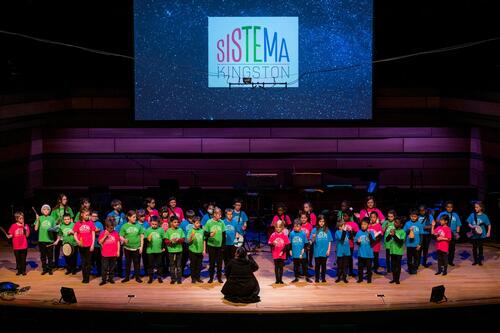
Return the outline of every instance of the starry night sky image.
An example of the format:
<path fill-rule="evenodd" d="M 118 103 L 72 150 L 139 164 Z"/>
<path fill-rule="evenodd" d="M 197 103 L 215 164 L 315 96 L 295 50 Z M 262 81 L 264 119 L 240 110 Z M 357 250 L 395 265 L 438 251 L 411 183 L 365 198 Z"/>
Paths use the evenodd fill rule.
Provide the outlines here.
<path fill-rule="evenodd" d="M 351 119 L 370 119 L 372 110 L 372 0 L 297 0 L 281 1 L 259 0 L 215 0 L 211 1 L 183 0 L 134 0 L 135 75 L 135 111 L 137 120 L 253 120 L 308 119 L 312 120 Z M 215 75 L 208 71 L 208 17 L 215 16 L 259 17 L 295 16 L 299 18 L 299 73 L 291 73 L 290 82 L 299 79 L 299 88 L 279 88 L 208 88 L 208 75 Z"/>

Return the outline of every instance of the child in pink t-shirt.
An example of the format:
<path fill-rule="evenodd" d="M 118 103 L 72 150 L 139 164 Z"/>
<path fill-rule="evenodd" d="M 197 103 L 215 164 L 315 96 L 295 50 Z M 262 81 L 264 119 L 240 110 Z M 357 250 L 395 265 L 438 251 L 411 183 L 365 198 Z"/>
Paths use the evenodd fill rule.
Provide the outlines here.
<path fill-rule="evenodd" d="M 344 213 L 343 213 L 342 217 L 348 231 L 352 231 L 349 234 L 349 244 L 351 256 L 349 256 L 348 263 L 348 274 L 353 277 L 357 275 L 354 274 L 353 268 L 354 268 L 353 262 L 354 246 L 354 237 L 357 233 L 359 231 L 359 227 L 357 223 L 352 220 L 352 212 L 348 211 Z"/>
<path fill-rule="evenodd" d="M 382 226 L 379 219 L 378 212 L 372 211 L 369 216 L 370 221 L 369 230 L 373 230 L 375 237 L 374 236 L 375 241 L 372 243 L 372 247 L 374 255 L 373 264 L 373 273 L 379 274 L 378 270 L 379 266 L 379 253 L 381 249 L 381 240 L 383 236 L 383 231 Z"/>
<path fill-rule="evenodd" d="M 302 213 L 304 213 L 308 215 L 311 225 L 314 226 L 316 225 L 317 218 L 314 212 L 313 213 L 313 208 L 311 202 L 305 202 L 303 205 L 303 209 Z"/>
<path fill-rule="evenodd" d="M 105 231 L 100 233 L 99 240 L 99 244 L 101 244 L 102 268 L 102 282 L 98 285 L 103 285 L 108 282 L 114 285 L 114 273 L 116 265 L 117 258 L 120 254 L 120 237 L 117 231 L 114 230 L 114 222 L 110 219 L 105 220 Z"/>
<path fill-rule="evenodd" d="M 275 228 L 275 232 L 270 236 L 268 244 L 271 246 L 272 252 L 272 256 L 274 261 L 275 269 L 276 284 L 285 284 L 282 280 L 284 263 L 286 256 L 287 248 L 290 243 L 289 238 L 283 233 L 284 225 L 283 221 L 278 221 Z"/>
<path fill-rule="evenodd" d="M 276 222 L 280 220 L 285 222 L 285 227 L 290 227 L 292 223 L 292 222 L 289 216 L 287 215 L 286 214 L 286 207 L 283 205 L 278 205 L 277 209 L 277 213 L 273 218 L 271 225 L 274 227 L 276 226 Z"/>
<path fill-rule="evenodd" d="M 29 237 L 30 231 L 29 226 L 25 225 L 24 220 L 24 213 L 19 211 L 14 214 L 15 222 L 11 226 L 7 234 L 7 238 L 12 239 L 12 244 L 16 262 L 16 268 L 17 272 L 16 275 L 26 275 L 26 262 L 28 243 L 27 238 Z"/>
<path fill-rule="evenodd" d="M 156 203 L 155 199 L 151 197 L 147 197 L 144 202 L 145 212 L 146 212 L 145 219 L 149 224 L 150 221 L 152 216 L 159 216 L 158 210 L 156 209 L 155 208 Z"/>
<path fill-rule="evenodd" d="M 313 228 L 312 224 L 310 222 L 310 215 L 309 215 L 305 213 L 300 213 L 301 230 L 305 232 L 308 241 L 310 240 L 310 236 Z M 308 266 L 312 268 L 313 267 L 312 263 L 313 253 L 313 247 L 311 247 L 309 242 L 306 246 L 306 249 Z"/>
<path fill-rule="evenodd" d="M 376 202 L 374 197 L 372 196 L 368 196 L 365 201 L 365 207 L 360 211 L 359 216 L 359 220 L 361 220 L 365 217 L 369 217 L 370 213 L 372 212 L 376 212 L 378 216 L 380 222 L 384 222 L 385 218 L 382 212 L 377 208 L 376 207 Z"/>
<path fill-rule="evenodd" d="M 90 219 L 90 214 L 89 210 L 85 209 L 80 212 L 81 221 L 78 221 L 73 228 L 74 233 L 74 237 L 79 247 L 79 251 L 81 259 L 81 263 L 82 271 L 83 278 L 82 283 L 86 284 L 90 282 L 91 259 L 91 252 L 93 252 L 95 241 L 95 231 L 96 229 L 94 223 Z"/>
<path fill-rule="evenodd" d="M 435 227 L 435 221 L 432 221 L 431 234 L 435 236 L 437 241 L 438 268 L 438 270 L 434 275 L 447 275 L 448 259 L 449 246 L 452 236 L 451 228 L 448 226 L 449 220 L 449 215 L 445 214 L 439 219 L 440 226 Z"/>

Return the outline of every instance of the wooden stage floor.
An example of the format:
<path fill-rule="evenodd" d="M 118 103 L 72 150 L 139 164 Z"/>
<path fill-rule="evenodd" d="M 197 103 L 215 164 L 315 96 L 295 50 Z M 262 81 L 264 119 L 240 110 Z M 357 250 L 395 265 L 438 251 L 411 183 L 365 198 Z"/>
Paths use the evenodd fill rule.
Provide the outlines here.
<path fill-rule="evenodd" d="M 261 268 L 256 274 L 261 287 L 261 302 L 256 304 L 238 305 L 224 301 L 220 292 L 222 285 L 217 283 L 211 284 L 191 284 L 190 279 L 186 279 L 182 285 L 170 285 L 168 279 L 163 285 L 155 281 L 152 285 L 145 283 L 139 284 L 134 281 L 122 285 L 118 279 L 115 285 L 98 286 L 100 279 L 95 278 L 87 285 L 81 284 L 81 272 L 74 276 L 65 276 L 63 270 L 56 271 L 53 276 L 41 276 L 39 269 L 29 267 L 27 276 L 16 276 L 14 258 L 10 248 L 4 246 L 0 248 L 0 281 L 13 281 L 22 287 L 31 285 L 31 290 L 16 297 L 13 301 L 0 300 L 0 305 L 37 307 L 57 309 L 66 307 L 71 309 L 183 313 L 188 312 L 269 313 L 292 312 L 313 313 L 335 312 L 378 311 L 435 308 L 492 304 L 500 304 L 500 247 L 485 246 L 485 266 L 471 266 L 471 247 L 467 244 L 459 244 L 457 248 L 456 267 L 450 267 L 448 276 L 435 276 L 436 266 L 435 253 L 433 252 L 432 266 L 428 268 L 421 267 L 418 275 L 410 277 L 404 270 L 401 285 L 389 285 L 390 276 L 376 275 L 372 284 L 356 284 L 354 278 L 350 278 L 349 283 L 334 284 L 333 254 L 329 259 L 327 283 L 313 284 L 301 282 L 292 285 L 293 273 L 292 263 L 285 267 L 284 285 L 274 285 L 274 269 L 269 252 L 261 252 L 254 256 Z M 71 305 L 53 304 L 60 298 L 60 286 L 74 288 L 79 303 Z M 445 285 L 448 302 L 440 304 L 428 303 L 432 286 Z M 30 248 L 27 261 L 32 265 L 38 262 L 38 251 Z M 132 299 L 127 295 L 136 295 Z M 376 295 L 384 295 L 383 299 Z"/>

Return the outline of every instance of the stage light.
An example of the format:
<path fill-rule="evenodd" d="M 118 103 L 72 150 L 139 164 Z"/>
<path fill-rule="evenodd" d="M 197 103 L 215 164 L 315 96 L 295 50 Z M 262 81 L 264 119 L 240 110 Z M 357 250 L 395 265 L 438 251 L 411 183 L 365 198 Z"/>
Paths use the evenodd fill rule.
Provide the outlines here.
<path fill-rule="evenodd" d="M 440 285 L 432 288 L 430 299 L 430 303 L 431 302 L 439 303 L 444 301 L 445 302 L 447 301 L 447 297 L 445 295 L 445 289 L 444 285 Z"/>
<path fill-rule="evenodd" d="M 74 292 L 74 289 L 65 287 L 61 287 L 60 291 L 61 295 L 60 301 L 59 302 L 63 301 L 64 303 L 69 304 L 77 303 L 76 296 Z"/>
<path fill-rule="evenodd" d="M 367 187 L 367 193 L 373 193 L 377 190 L 378 184 L 378 183 L 374 181 L 370 181 Z"/>

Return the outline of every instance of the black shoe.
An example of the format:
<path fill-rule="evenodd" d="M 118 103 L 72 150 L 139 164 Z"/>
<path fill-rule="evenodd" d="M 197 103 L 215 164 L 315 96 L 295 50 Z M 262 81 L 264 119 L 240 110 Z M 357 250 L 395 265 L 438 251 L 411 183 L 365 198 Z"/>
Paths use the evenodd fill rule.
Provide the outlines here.
<path fill-rule="evenodd" d="M 311 283 L 313 282 L 308 276 L 306 279 L 306 282 Z"/>
<path fill-rule="evenodd" d="M 44 275 L 48 273 L 46 270 L 43 270 L 41 273 L 41 275 Z"/>
<path fill-rule="evenodd" d="M 200 283 L 204 283 L 204 281 L 200 279 L 196 279 L 197 282 Z"/>
<path fill-rule="evenodd" d="M 102 280 L 99 284 L 99 286 L 105 285 L 107 282 L 104 280 Z"/>
<path fill-rule="evenodd" d="M 111 284 L 115 284 L 115 283 L 114 279 L 108 279 L 108 282 Z"/>
<path fill-rule="evenodd" d="M 392 269 L 391 271 L 390 269 L 385 272 L 387 273 L 392 273 Z"/>
<path fill-rule="evenodd" d="M 130 281 L 129 277 L 124 278 L 122 281 L 121 279 L 121 283 L 125 283 L 129 281 Z"/>
<path fill-rule="evenodd" d="M 19 272 L 17 272 L 16 275 L 17 276 L 21 275 L 21 273 Z"/>
<path fill-rule="evenodd" d="M 48 273 L 49 275 L 53 275 L 53 271 L 51 270 L 49 270 Z"/>
<path fill-rule="evenodd" d="M 435 275 L 439 275 L 442 274 L 442 271 L 439 271 L 435 273 Z"/>
<path fill-rule="evenodd" d="M 478 264 L 479 263 L 475 261 L 471 264 L 474 266 Z M 42 273 L 42 275 L 43 275 L 43 274 Z"/>
<path fill-rule="evenodd" d="M 192 279 L 191 283 L 194 284 L 196 284 L 198 282 L 194 279 Z"/>
<path fill-rule="evenodd" d="M 149 277 L 148 281 L 146 282 L 149 284 L 151 284 L 153 281 L 153 277 Z"/>
<path fill-rule="evenodd" d="M 213 278 L 211 278 L 206 282 L 210 284 L 213 283 Z"/>
<path fill-rule="evenodd" d="M 395 280 L 388 281 L 390 282 L 388 283 L 392 284 L 396 282 Z"/>
<path fill-rule="evenodd" d="M 88 284 L 89 282 L 89 280 L 87 279 L 85 279 L 83 280 L 82 281 L 83 284 Z"/>
<path fill-rule="evenodd" d="M 430 264 L 426 263 L 425 264 L 424 262 L 423 267 L 427 268 L 431 266 Z"/>
<path fill-rule="evenodd" d="M 67 275 L 71 274 L 71 271 L 67 271 L 66 270 L 65 275 Z"/>
<path fill-rule="evenodd" d="M 399 285 L 400 283 L 400 281 L 396 281 L 395 284 Z"/>
<path fill-rule="evenodd" d="M 159 283 L 163 283 L 163 279 L 160 277 L 158 277 L 158 281 Z"/>
<path fill-rule="evenodd" d="M 456 265 L 453 263 L 449 263 L 449 265 L 453 267 L 454 266 Z"/>
<path fill-rule="evenodd" d="M 447 274 L 447 271 L 445 271 L 441 274 L 444 276 L 448 275 Z"/>
<path fill-rule="evenodd" d="M 274 285 L 275 284 L 279 284 L 279 281 L 275 281 Z"/>
<path fill-rule="evenodd" d="M 326 283 L 326 279 L 322 279 L 321 281 L 322 283 Z"/>
<path fill-rule="evenodd" d="M 77 271 L 75 270 L 71 272 L 71 275 L 76 275 Z"/>
<path fill-rule="evenodd" d="M 290 282 L 293 283 L 299 282 L 299 280 L 300 279 L 296 278 Z"/>
<path fill-rule="evenodd" d="M 372 282 L 371 278 L 370 280 L 369 278 L 367 281 L 368 284 L 371 284 Z"/>
<path fill-rule="evenodd" d="M 364 280 L 359 280 L 359 279 L 355 282 L 360 283 L 364 282 L 362 281 Z"/>
<path fill-rule="evenodd" d="M 314 281 L 315 283 L 319 283 L 319 279 L 315 279 Z"/>
<path fill-rule="evenodd" d="M 218 282 L 220 283 L 224 283 L 222 279 L 223 278 L 218 278 Z"/>
<path fill-rule="evenodd" d="M 483 262 L 481 261 L 479 261 L 479 266 L 483 266 Z"/>
<path fill-rule="evenodd" d="M 348 276 L 355 277 L 356 277 L 356 273 L 355 275 L 353 272 L 348 274 L 350 275 Z"/>
<path fill-rule="evenodd" d="M 182 284 L 182 280 L 180 278 L 178 281 L 177 279 L 177 284 Z"/>
<path fill-rule="evenodd" d="M 135 279 L 136 282 L 141 283 L 143 282 L 141 278 L 138 276 L 136 276 Z"/>
<path fill-rule="evenodd" d="M 335 283 L 339 283 L 341 280 L 342 279 L 338 278 L 335 280 Z"/>
<path fill-rule="evenodd" d="M 28 274 L 26 272 L 22 272 L 22 275 L 25 276 Z"/>
<path fill-rule="evenodd" d="M 170 282 L 170 284 L 175 284 L 176 282 L 176 281 L 172 279 Z"/>

